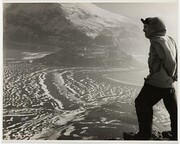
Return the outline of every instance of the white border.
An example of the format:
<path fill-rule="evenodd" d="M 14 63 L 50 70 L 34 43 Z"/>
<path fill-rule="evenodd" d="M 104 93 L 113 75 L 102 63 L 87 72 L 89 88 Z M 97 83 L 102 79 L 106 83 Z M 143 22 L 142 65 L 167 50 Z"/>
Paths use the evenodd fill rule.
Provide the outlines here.
<path fill-rule="evenodd" d="M 2 0 L 3 3 L 13 3 L 17 2 L 26 3 L 38 2 L 53 3 L 61 2 L 66 3 L 80 3 L 78 2 L 87 3 L 91 2 L 96 3 L 119 3 L 123 2 L 121 3 L 163 3 L 174 2 L 178 2 L 178 0 Z"/>
<path fill-rule="evenodd" d="M 0 111 L 0 138 L 1 136 L 0 140 L 2 137 L 3 123 L 2 125 L 3 121 L 2 118 L 3 120 L 3 6 L 2 8 L 3 4 L 1 2 L 0 5 L 0 106 L 1 104 Z"/>

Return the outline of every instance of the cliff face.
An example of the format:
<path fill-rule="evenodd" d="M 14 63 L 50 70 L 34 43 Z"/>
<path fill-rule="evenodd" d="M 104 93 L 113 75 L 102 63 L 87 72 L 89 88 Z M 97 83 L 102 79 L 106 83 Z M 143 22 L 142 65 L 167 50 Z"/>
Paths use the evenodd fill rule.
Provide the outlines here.
<path fill-rule="evenodd" d="M 5 48 L 10 46 L 13 49 L 17 49 L 21 47 L 11 43 L 27 44 L 32 46 L 22 47 L 22 49 L 25 49 L 38 52 L 47 50 L 52 52 L 56 51 L 56 53 L 43 58 L 43 61 L 46 60 L 51 63 L 56 63 L 55 61 L 64 61 L 64 57 L 68 57 L 68 61 L 72 61 L 72 63 L 79 63 L 79 60 L 85 60 L 90 61 L 86 63 L 97 63 L 100 59 L 100 63 L 104 63 L 107 65 L 112 65 L 116 66 L 122 63 L 126 65 L 132 63 L 136 63 L 135 61 L 127 62 L 134 58 L 128 54 L 143 53 L 145 43 L 143 43 L 143 38 L 140 30 L 136 24 L 132 20 L 120 15 L 114 14 L 99 8 L 92 4 L 77 4 L 73 3 L 65 4 L 66 3 L 60 4 L 47 4 L 41 3 L 37 4 L 13 4 L 9 7 L 4 10 L 4 44 Z M 53 61 L 52 57 L 56 58 Z"/>

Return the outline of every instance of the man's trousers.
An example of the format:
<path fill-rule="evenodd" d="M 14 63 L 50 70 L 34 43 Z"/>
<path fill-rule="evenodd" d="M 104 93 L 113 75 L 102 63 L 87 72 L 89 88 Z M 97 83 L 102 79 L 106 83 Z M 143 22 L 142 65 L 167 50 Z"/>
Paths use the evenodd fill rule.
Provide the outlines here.
<path fill-rule="evenodd" d="M 175 90 L 174 88 L 161 88 L 152 86 L 145 83 L 139 94 L 135 100 L 135 104 L 136 110 L 137 115 L 139 124 L 139 134 L 145 139 L 150 139 L 152 130 L 153 109 L 153 106 L 162 99 L 163 99 L 164 104 L 170 116 L 171 124 L 171 130 L 173 138 L 175 141 L 177 138 L 177 104 Z"/>

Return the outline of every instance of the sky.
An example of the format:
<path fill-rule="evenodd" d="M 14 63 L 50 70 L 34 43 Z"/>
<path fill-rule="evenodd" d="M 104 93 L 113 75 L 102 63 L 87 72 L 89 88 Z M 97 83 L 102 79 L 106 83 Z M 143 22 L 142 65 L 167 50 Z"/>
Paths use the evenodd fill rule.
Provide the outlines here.
<path fill-rule="evenodd" d="M 106 10 L 123 15 L 128 17 L 136 21 L 143 30 L 143 26 L 140 20 L 142 18 L 144 19 L 148 17 L 159 17 L 163 20 L 166 25 L 167 29 L 167 34 L 172 37 L 177 41 L 178 39 L 177 34 L 178 36 L 178 4 L 174 2 L 169 3 L 165 2 L 167 3 L 93 3 L 97 6 Z"/>

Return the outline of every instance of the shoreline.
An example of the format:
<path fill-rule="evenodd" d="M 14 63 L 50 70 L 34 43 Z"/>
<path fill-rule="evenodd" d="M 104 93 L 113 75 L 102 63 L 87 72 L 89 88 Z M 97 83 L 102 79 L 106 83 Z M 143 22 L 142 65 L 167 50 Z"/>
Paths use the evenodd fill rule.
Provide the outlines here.
<path fill-rule="evenodd" d="M 123 84 L 131 85 L 139 87 L 142 87 L 143 85 L 133 83 L 121 81 L 122 80 L 118 80 L 108 77 L 106 74 L 104 77 L 109 80 Z"/>
<path fill-rule="evenodd" d="M 129 85 L 140 87 L 142 87 L 144 83 L 144 79 L 148 74 L 148 73 L 147 69 L 140 70 L 136 69 L 138 70 L 130 70 L 118 72 L 104 74 L 103 77 L 109 80 L 120 83 L 124 84 Z"/>

